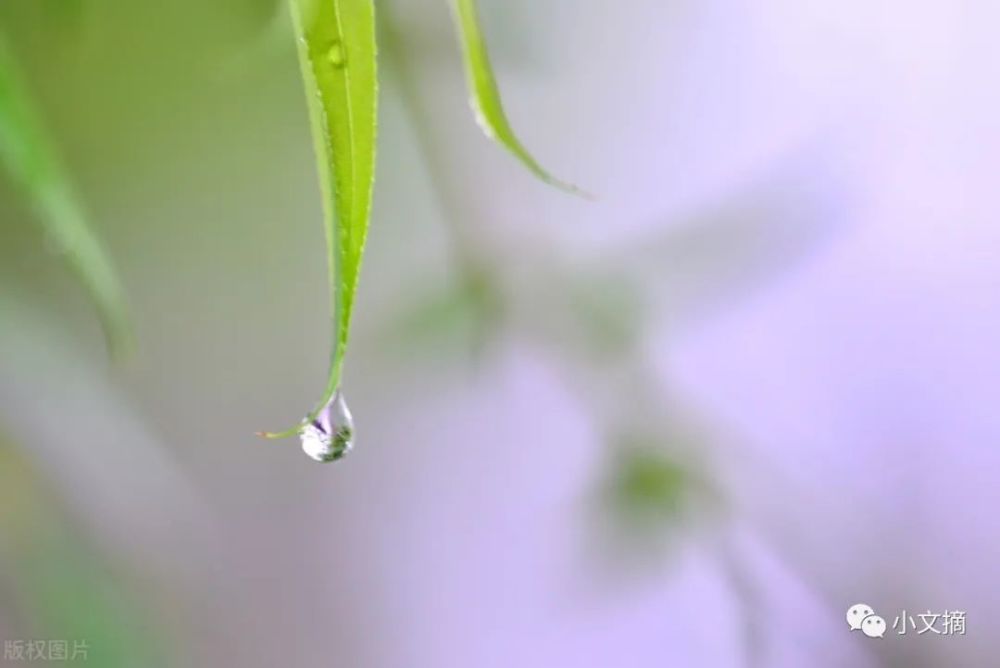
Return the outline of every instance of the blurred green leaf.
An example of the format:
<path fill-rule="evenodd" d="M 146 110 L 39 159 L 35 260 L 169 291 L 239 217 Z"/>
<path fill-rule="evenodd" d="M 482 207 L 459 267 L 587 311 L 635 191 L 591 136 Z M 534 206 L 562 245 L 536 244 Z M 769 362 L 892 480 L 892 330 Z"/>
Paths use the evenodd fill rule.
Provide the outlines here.
<path fill-rule="evenodd" d="M 634 412 L 630 425 L 611 434 L 609 440 L 614 454 L 609 466 L 604 489 L 609 507 L 624 526 L 645 534 L 669 527 L 687 526 L 715 515 L 723 508 L 723 500 L 713 482 L 706 475 L 709 468 L 703 456 L 710 443 L 709 436 L 700 428 L 676 417 L 665 421 L 652 411 L 664 409 L 662 399 L 646 397 L 639 382 L 630 389 L 630 407 Z"/>
<path fill-rule="evenodd" d="M 486 270 L 463 273 L 455 280 L 409 299 L 400 316 L 387 327 L 392 343 L 399 343 L 408 357 L 426 358 L 428 352 L 436 352 L 453 359 L 457 353 L 469 351 L 475 361 L 480 361 L 500 328 L 504 313 L 503 295 L 492 274 Z"/>
<path fill-rule="evenodd" d="M 377 109 L 377 83 L 374 6 L 371 0 L 290 0 L 302 75 L 305 85 L 323 201 L 331 288 L 334 341 L 332 348 L 328 383 L 322 399 L 307 419 L 312 420 L 338 391 L 348 342 L 352 312 L 370 216 L 375 164 Z M 299 432 L 297 426 L 284 432 L 262 435 L 274 438 L 290 436 Z"/>
<path fill-rule="evenodd" d="M 558 180 L 543 168 L 518 139 L 506 115 L 493 71 L 479 19 L 476 0 L 453 0 L 454 14 L 462 46 L 471 100 L 478 123 L 487 136 L 501 144 L 509 151 L 526 167 L 541 180 L 560 189 L 583 196 L 588 196 L 574 185 Z"/>
<path fill-rule="evenodd" d="M 649 435 L 634 439 L 634 435 L 612 439 L 611 457 L 603 471 L 594 519 L 600 544 L 611 550 L 610 554 L 630 561 L 630 571 L 638 565 L 631 560 L 651 558 L 656 562 L 674 552 L 679 540 L 698 524 L 703 515 L 702 500 L 694 498 L 695 479 L 686 459 L 681 459 L 678 453 L 669 451 L 670 446 Z"/>
<path fill-rule="evenodd" d="M 638 519 L 657 519 L 676 520 L 681 514 L 690 482 L 688 473 L 683 467 L 662 453 L 652 449 L 638 449 L 626 452 L 616 463 L 611 482 L 612 500 L 617 510 L 630 517 Z"/>
<path fill-rule="evenodd" d="M 50 143 L 2 35 L 0 35 L 0 163 L 13 181 L 30 201 L 49 238 L 78 276 L 90 294 L 98 310 L 109 346 L 113 354 L 119 357 L 131 348 L 132 337 L 124 293 L 107 252 L 93 230 L 54 148 Z"/>
<path fill-rule="evenodd" d="M 574 334 L 585 343 L 589 355 L 594 358 L 620 355 L 635 349 L 643 333 L 645 304 L 640 288 L 626 276 L 609 272 L 570 276 L 565 289 L 565 305 L 571 317 L 567 339 Z"/>

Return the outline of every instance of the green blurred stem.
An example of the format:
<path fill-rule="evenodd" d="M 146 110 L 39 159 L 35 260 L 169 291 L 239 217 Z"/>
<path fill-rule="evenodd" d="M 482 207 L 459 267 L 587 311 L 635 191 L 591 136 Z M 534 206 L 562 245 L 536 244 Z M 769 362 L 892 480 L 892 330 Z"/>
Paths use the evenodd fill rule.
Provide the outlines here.
<path fill-rule="evenodd" d="M 0 32 L 0 163 L 31 203 L 47 235 L 87 290 L 97 309 L 109 348 L 115 360 L 125 358 L 132 351 L 133 338 L 124 291 L 105 247 L 94 232 L 56 151 L 49 139 L 14 59 L 7 47 L 4 37 Z"/>

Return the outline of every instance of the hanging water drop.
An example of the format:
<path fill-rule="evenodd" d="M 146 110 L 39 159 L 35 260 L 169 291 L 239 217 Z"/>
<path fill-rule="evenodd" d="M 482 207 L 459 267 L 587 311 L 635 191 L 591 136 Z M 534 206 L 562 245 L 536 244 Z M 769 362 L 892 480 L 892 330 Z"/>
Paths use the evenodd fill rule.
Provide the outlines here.
<path fill-rule="evenodd" d="M 346 56 L 342 42 L 338 40 L 333 42 L 329 48 L 327 54 L 327 61 L 335 68 L 342 68 L 346 63 Z"/>
<path fill-rule="evenodd" d="M 345 456 L 353 447 L 354 428 L 353 419 L 342 394 L 339 390 L 330 402 L 317 416 L 315 420 L 303 422 L 300 434 L 303 451 L 312 459 L 323 463 L 338 460 Z"/>

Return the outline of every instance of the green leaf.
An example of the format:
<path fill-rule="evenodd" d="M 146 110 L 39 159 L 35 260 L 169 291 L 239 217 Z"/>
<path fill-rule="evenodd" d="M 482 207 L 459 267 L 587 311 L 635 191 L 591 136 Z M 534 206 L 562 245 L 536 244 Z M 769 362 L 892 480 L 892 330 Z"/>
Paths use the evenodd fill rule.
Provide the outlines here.
<path fill-rule="evenodd" d="M 109 347 L 113 355 L 120 357 L 131 349 L 132 337 L 124 293 L 106 250 L 92 229 L 80 202 L 54 148 L 49 141 L 13 59 L 0 34 L 0 164 L 30 201 L 51 242 L 65 258 L 88 291 L 98 310 Z"/>
<path fill-rule="evenodd" d="M 479 19 L 476 0 L 453 0 L 454 14 L 462 46 L 473 111 L 480 126 L 486 135 L 503 146 L 537 177 L 548 184 L 568 192 L 588 197 L 589 195 L 574 185 L 558 180 L 542 167 L 518 139 L 506 115 L 493 71 Z"/>
<path fill-rule="evenodd" d="M 348 342 L 352 312 L 370 216 L 375 164 L 377 108 L 377 81 L 374 7 L 372 0 L 290 0 L 302 75 L 306 90 L 323 202 L 331 289 L 334 342 L 332 348 L 328 383 L 322 399 L 306 420 L 313 420 L 338 391 Z M 299 432 L 297 426 L 284 432 L 261 434 L 270 438 L 288 437 Z"/>
<path fill-rule="evenodd" d="M 629 451 L 617 460 L 612 475 L 613 483 L 611 487 L 612 499 L 619 511 L 633 517 L 677 518 L 683 508 L 685 494 L 690 483 L 688 472 L 677 463 L 663 454 L 651 449 Z"/>
<path fill-rule="evenodd" d="M 438 285 L 429 290 L 414 291 L 402 296 L 406 306 L 398 318 L 394 318 L 387 328 L 386 347 L 397 347 L 405 358 L 434 363 L 435 353 L 446 359 L 452 359 L 466 352 L 471 353 L 471 361 L 479 363 L 503 325 L 505 304 L 500 285 L 490 272 L 483 270 L 472 270 L 461 273 L 445 285 Z"/>

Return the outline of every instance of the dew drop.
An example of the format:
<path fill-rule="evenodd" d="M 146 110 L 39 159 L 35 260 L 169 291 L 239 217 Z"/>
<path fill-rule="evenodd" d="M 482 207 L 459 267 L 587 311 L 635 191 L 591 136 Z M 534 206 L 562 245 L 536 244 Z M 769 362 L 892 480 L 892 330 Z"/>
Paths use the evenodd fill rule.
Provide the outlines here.
<path fill-rule="evenodd" d="M 335 68 L 341 68 L 345 66 L 346 62 L 346 55 L 342 44 L 339 40 L 333 42 L 329 48 L 327 54 L 327 61 Z"/>
<path fill-rule="evenodd" d="M 315 420 L 304 422 L 300 434 L 303 451 L 313 460 L 325 463 L 341 459 L 352 449 L 354 442 L 354 426 L 351 414 L 342 394 L 339 390 L 330 402 L 318 415 Z"/>

